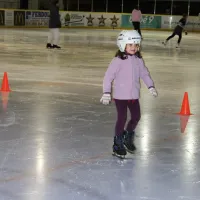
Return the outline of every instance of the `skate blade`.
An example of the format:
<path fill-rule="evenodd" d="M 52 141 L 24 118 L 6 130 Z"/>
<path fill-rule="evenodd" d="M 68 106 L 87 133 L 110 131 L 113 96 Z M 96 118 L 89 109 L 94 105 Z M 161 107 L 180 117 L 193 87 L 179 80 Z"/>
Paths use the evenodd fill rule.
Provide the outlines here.
<path fill-rule="evenodd" d="M 131 154 L 135 154 L 136 150 L 136 149 L 133 151 L 130 150 L 125 146 L 126 151 Z"/>
<path fill-rule="evenodd" d="M 125 155 L 119 155 L 115 153 L 112 153 L 112 155 L 117 157 L 121 159 L 125 159 Z"/>
<path fill-rule="evenodd" d="M 133 154 L 135 154 L 136 150 L 132 151 L 131 151 L 127 149 L 126 149 L 128 153 Z"/>

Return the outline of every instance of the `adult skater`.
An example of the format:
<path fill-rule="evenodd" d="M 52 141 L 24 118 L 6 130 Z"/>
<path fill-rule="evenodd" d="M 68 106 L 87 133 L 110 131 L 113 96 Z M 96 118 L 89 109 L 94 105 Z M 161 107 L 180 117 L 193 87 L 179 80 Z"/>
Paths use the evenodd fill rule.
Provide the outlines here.
<path fill-rule="evenodd" d="M 174 29 L 172 35 L 167 38 L 163 43 L 165 45 L 166 45 L 168 41 L 176 35 L 178 35 L 179 38 L 178 39 L 176 48 L 179 48 L 180 46 L 181 41 L 182 37 L 182 33 L 184 29 L 187 22 L 188 15 L 187 14 L 183 14 L 182 18 L 180 19 L 178 24 Z M 187 32 L 185 29 L 185 33 L 187 36 Z"/>
<path fill-rule="evenodd" d="M 151 94 L 155 97 L 157 96 L 157 92 L 154 86 L 154 84 L 146 67 L 143 61 L 140 51 L 141 35 L 135 30 L 127 31 L 123 30 L 119 35 L 117 41 L 117 45 L 119 49 L 110 64 L 105 74 L 103 82 L 103 95 L 100 102 L 107 106 L 111 101 L 111 94 L 112 82 L 114 81 L 113 93 L 113 97 L 115 102 L 117 113 L 117 119 L 115 127 L 115 134 L 114 138 L 113 151 L 117 156 L 124 157 L 127 153 L 126 151 L 133 153 L 136 148 L 134 142 L 135 129 L 140 119 L 140 106 L 139 102 L 140 84 L 140 78 L 142 79 L 148 88 Z M 127 118 L 127 108 L 129 109 L 131 114 L 131 118 L 125 130 L 125 126 Z"/>
<path fill-rule="evenodd" d="M 54 48 L 59 49 L 62 47 L 58 46 L 58 45 L 60 34 L 59 29 L 61 28 L 61 24 L 59 12 L 59 4 L 58 6 L 59 0 L 51 0 L 50 3 L 50 11 L 49 24 L 50 32 L 49 30 L 48 41 L 46 47 L 49 48 Z"/>
<path fill-rule="evenodd" d="M 140 10 L 138 5 L 136 6 L 135 7 L 132 12 L 132 23 L 135 30 L 137 30 L 141 37 L 142 37 L 142 36 L 140 28 L 140 22 L 142 18 L 142 14 Z"/>

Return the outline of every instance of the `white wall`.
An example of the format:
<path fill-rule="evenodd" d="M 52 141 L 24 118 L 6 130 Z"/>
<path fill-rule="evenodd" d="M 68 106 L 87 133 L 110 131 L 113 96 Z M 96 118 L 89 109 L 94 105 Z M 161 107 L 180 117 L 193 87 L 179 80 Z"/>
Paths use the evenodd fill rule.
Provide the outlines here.
<path fill-rule="evenodd" d="M 20 7 L 20 0 L 0 0 L 0 8 L 8 8 L 19 9 Z"/>

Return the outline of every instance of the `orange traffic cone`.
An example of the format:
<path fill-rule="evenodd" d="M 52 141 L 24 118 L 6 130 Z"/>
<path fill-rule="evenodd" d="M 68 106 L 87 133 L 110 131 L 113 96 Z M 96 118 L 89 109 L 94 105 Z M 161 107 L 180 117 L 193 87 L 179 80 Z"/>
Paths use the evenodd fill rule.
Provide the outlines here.
<path fill-rule="evenodd" d="M 10 92 L 11 91 L 10 88 L 8 81 L 8 79 L 7 72 L 4 72 L 4 78 L 3 76 L 2 86 L 0 91 L 5 92 Z"/>
<path fill-rule="evenodd" d="M 185 92 L 184 97 L 182 103 L 182 105 L 181 110 L 179 114 L 182 115 L 192 115 L 190 112 L 190 108 L 189 103 L 188 94 L 189 93 Z"/>

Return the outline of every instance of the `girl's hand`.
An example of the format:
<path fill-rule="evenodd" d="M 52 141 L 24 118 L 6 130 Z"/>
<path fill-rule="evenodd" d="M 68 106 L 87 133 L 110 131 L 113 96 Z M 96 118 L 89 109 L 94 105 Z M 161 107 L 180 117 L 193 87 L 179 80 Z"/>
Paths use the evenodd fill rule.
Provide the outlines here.
<path fill-rule="evenodd" d="M 106 105 L 110 104 L 111 100 L 111 95 L 108 93 L 104 93 L 106 94 L 103 94 L 102 98 L 100 100 L 101 103 L 105 105 Z"/>
<path fill-rule="evenodd" d="M 150 93 L 155 97 L 159 96 L 158 95 L 158 94 L 155 88 L 154 87 L 150 87 L 152 88 L 149 88 Z"/>

